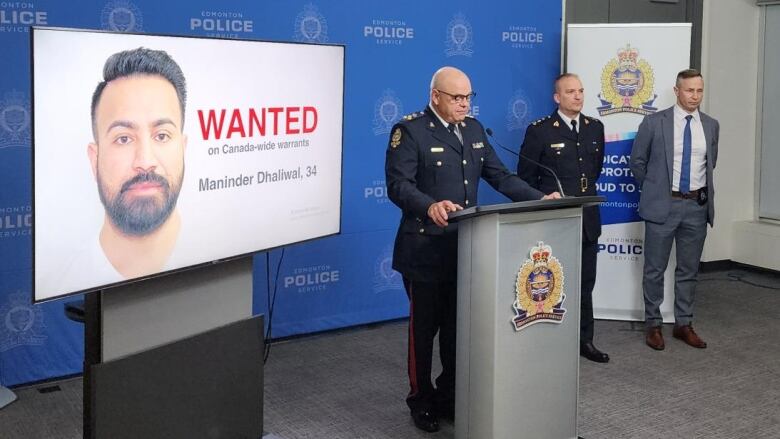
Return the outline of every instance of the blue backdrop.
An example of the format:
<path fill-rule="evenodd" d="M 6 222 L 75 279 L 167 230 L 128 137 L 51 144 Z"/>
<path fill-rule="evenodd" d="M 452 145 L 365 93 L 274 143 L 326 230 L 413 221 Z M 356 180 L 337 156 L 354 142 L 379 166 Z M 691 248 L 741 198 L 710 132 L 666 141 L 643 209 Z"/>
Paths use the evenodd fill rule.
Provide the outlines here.
<path fill-rule="evenodd" d="M 507 146 L 517 150 L 528 123 L 552 111 L 551 82 L 560 69 L 561 2 L 546 0 L 498 0 L 485 7 L 472 1 L 426 2 L 415 0 L 376 2 L 361 0 L 306 1 L 292 0 L 171 1 L 146 0 L 0 1 L 0 199 L 0 383 L 7 386 L 81 372 L 83 356 L 83 327 L 64 318 L 62 301 L 31 305 L 31 113 L 29 27 L 33 25 L 233 38 L 346 44 L 346 67 L 342 235 L 288 248 L 280 267 L 273 323 L 274 338 L 406 316 L 408 311 L 400 276 L 391 269 L 392 244 L 400 212 L 387 198 L 384 177 L 384 154 L 391 126 L 404 115 L 426 107 L 430 76 L 440 65 L 455 65 L 470 75 L 476 95 L 472 111 Z M 267 312 L 266 254 L 255 256 L 254 313 Z M 502 196 L 483 186 L 480 196 L 482 203 L 505 201 Z M 498 149 L 498 153 L 511 170 L 516 165 L 516 158 Z M 273 273 L 281 252 L 275 249 L 269 256 Z"/>

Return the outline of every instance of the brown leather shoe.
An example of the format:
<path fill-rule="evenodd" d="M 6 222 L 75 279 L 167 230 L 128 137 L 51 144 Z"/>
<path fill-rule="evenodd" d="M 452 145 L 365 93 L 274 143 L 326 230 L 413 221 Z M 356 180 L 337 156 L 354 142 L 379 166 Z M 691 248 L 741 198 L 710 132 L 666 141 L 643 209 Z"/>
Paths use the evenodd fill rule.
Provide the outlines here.
<path fill-rule="evenodd" d="M 674 337 L 683 341 L 687 344 L 693 347 L 702 349 L 707 347 L 707 345 L 695 332 L 691 324 L 687 325 L 681 326 L 675 326 L 673 333 Z"/>
<path fill-rule="evenodd" d="M 655 326 L 647 329 L 646 340 L 646 344 L 653 349 L 659 351 L 664 350 L 665 346 L 661 328 L 660 326 Z"/>

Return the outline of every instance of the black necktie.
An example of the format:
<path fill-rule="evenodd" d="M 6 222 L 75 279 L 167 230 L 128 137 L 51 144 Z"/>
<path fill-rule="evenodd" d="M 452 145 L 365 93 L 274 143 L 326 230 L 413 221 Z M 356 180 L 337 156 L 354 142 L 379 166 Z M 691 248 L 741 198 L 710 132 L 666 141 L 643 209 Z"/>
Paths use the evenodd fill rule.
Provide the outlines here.
<path fill-rule="evenodd" d="M 462 140 L 458 132 L 456 131 L 457 125 L 451 123 L 447 125 L 447 129 L 454 135 L 455 135 L 458 140 L 460 144 L 462 144 Z"/>
<path fill-rule="evenodd" d="M 572 131 L 576 136 L 577 132 L 577 122 L 576 120 L 572 120 L 571 123 L 571 129 Z"/>

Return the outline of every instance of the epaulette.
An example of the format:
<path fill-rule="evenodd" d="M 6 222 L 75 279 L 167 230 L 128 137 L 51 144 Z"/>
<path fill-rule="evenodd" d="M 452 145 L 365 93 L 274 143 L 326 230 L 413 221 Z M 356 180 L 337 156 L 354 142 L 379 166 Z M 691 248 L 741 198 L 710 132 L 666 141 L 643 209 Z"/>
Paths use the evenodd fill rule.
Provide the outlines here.
<path fill-rule="evenodd" d="M 534 126 L 542 122 L 551 118 L 551 116 L 549 115 L 546 116 L 537 120 L 531 123 L 534 125 Z"/>
<path fill-rule="evenodd" d="M 420 117 L 424 115 L 425 113 L 421 111 L 422 112 L 416 112 L 403 116 L 402 120 L 410 121 Z"/>
<path fill-rule="evenodd" d="M 600 119 L 588 116 L 583 115 L 584 118 L 586 123 L 588 123 L 588 121 L 597 123 L 603 125 L 603 123 Z"/>

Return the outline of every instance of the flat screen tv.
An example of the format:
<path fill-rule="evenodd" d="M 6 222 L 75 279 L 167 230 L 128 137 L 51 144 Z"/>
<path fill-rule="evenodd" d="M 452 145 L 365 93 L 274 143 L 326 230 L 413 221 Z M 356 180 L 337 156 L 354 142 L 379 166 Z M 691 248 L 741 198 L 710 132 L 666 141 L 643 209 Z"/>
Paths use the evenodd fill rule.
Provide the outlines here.
<path fill-rule="evenodd" d="M 70 29 L 36 28 L 32 29 L 33 148 L 33 298 L 36 302 L 136 281 L 174 271 L 340 233 L 344 81 L 344 46 L 99 32 Z"/>

